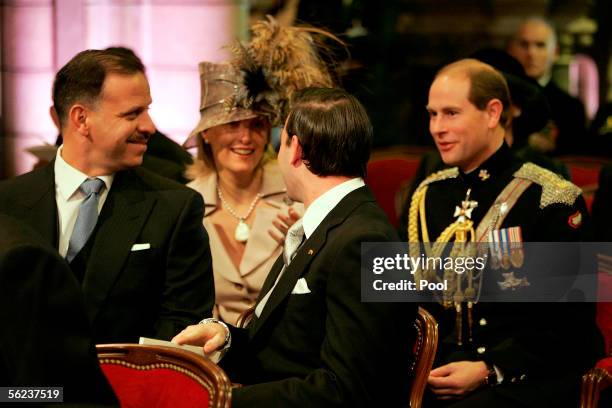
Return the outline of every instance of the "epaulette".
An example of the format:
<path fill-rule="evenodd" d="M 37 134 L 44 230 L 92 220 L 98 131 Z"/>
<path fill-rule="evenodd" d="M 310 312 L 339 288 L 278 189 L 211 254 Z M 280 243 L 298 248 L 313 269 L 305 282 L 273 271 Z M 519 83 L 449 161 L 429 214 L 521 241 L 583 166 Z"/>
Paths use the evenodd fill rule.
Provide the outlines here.
<path fill-rule="evenodd" d="M 542 209 L 552 204 L 559 203 L 559 204 L 574 205 L 576 198 L 583 192 L 580 188 L 556 174 L 532 163 L 525 163 L 514 173 L 514 177 L 525 179 L 534 182 L 542 187 L 542 192 L 539 205 Z"/>
<path fill-rule="evenodd" d="M 444 169 L 433 173 L 421 182 L 417 189 L 418 190 L 432 183 L 452 178 L 456 178 L 459 174 L 458 167 L 451 167 L 453 168 Z"/>

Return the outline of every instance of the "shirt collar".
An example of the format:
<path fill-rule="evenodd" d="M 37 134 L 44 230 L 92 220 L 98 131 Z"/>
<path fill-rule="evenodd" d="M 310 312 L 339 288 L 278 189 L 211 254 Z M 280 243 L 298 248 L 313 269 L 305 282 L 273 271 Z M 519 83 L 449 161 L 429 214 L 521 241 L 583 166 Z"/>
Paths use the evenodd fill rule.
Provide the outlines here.
<path fill-rule="evenodd" d="M 60 194 L 64 201 L 66 201 L 70 199 L 78 189 L 83 182 L 90 177 L 75 168 L 69 164 L 62 158 L 61 153 L 63 149 L 63 145 L 58 148 L 54 165 L 55 183 Z M 114 174 L 110 175 L 98 176 L 96 177 L 100 179 L 105 183 L 105 191 L 109 191 L 114 178 Z"/>
<path fill-rule="evenodd" d="M 316 199 L 312 203 L 305 212 L 303 218 L 303 225 L 306 238 L 309 238 L 316 229 L 325 218 L 344 197 L 353 191 L 365 185 L 363 178 L 353 178 L 342 183 L 330 189 Z"/>
<path fill-rule="evenodd" d="M 543 87 L 546 87 L 551 80 L 552 76 L 552 73 L 550 72 L 543 75 L 543 76 L 538 79 L 537 78 L 537 82 Z"/>

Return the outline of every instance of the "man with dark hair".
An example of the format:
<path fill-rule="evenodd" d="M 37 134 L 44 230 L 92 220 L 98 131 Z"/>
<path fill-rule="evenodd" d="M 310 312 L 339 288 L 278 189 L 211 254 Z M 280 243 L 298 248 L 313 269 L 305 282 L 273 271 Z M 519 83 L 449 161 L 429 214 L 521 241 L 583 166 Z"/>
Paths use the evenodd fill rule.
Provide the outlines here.
<path fill-rule="evenodd" d="M 477 60 L 467 59 L 448 65 L 437 74 L 430 88 L 427 109 L 430 116 L 430 131 L 445 164 L 453 167 L 433 173 L 419 185 L 412 197 L 408 220 L 410 250 L 423 242 L 437 243 L 434 248 L 450 242 L 476 242 L 500 248 L 502 255 L 487 252 L 487 267 L 478 274 L 444 275 L 444 279 L 457 279 L 442 293 L 440 303 L 426 304 L 439 323 L 440 339 L 435 363 L 428 380 L 431 406 L 474 407 L 511 407 L 520 406 L 555 407 L 576 405 L 581 374 L 594 362 L 600 349 L 592 304 L 524 303 L 516 301 L 537 293 L 546 293 L 554 288 L 542 286 L 548 264 L 541 270 L 524 268 L 523 242 L 576 242 L 585 238 L 586 208 L 579 188 L 551 172 L 531 163 L 524 163 L 513 157 L 504 141 L 503 113 L 509 100 L 505 78 L 490 66 Z M 439 271 L 419 271 L 415 272 L 415 278 L 441 279 Z M 478 302 L 482 293 L 493 298 L 506 298 L 508 303 Z M 485 95 L 485 102 L 479 106 L 472 102 L 474 93 Z M 467 256 L 460 248 L 453 256 Z M 575 278 L 577 270 L 570 270 L 571 278 Z"/>
<path fill-rule="evenodd" d="M 341 90 L 325 88 L 308 88 L 297 95 L 282 134 L 278 160 L 290 197 L 305 204 L 304 218 L 295 223 L 288 232 L 283 253 L 272 268 L 264 285 L 254 311 L 254 317 L 246 329 L 228 329 L 213 319 L 188 328 L 176 336 L 173 341 L 204 346 L 205 352 L 230 346 L 222 364 L 233 380 L 245 385 L 233 390 L 232 407 L 289 406 L 324 407 L 407 406 L 410 386 L 409 368 L 414 334 L 411 326 L 416 316 L 416 305 L 408 303 L 361 303 L 361 244 L 365 242 L 392 242 L 398 238 L 362 178 L 370 152 L 372 128 L 364 108 L 354 97 Z"/>
<path fill-rule="evenodd" d="M 151 135 L 147 144 L 147 149 L 143 157 L 142 166 L 147 170 L 179 182 L 185 184 L 187 180 L 184 175 L 187 165 L 192 163 L 191 155 L 178 144 L 156 129 L 154 133 Z M 127 61 L 130 61 L 129 65 L 138 71 L 145 72 L 145 68 L 138 56 L 131 49 L 124 47 L 116 46 L 107 48 L 103 51 L 110 55 L 114 55 Z M 55 107 L 51 107 L 50 112 L 53 121 L 60 132 L 61 132 L 61 127 Z M 57 137 L 56 144 L 58 147 L 64 142 L 61 133 Z M 39 163 L 37 167 L 46 163 Z"/>
<path fill-rule="evenodd" d="M 298 135 L 303 152 L 303 158 L 311 172 L 318 176 L 339 175 L 364 178 L 366 174 L 366 165 L 369 159 L 371 139 L 371 127 L 366 112 L 354 97 L 339 90 L 310 90 L 301 94 L 298 100 L 294 105 L 294 112 L 288 119 L 286 125 L 287 134 Z M 356 133 L 350 134 L 345 131 L 350 128 L 354 128 Z M 339 118 L 332 122 L 325 120 L 330 117 Z M 285 141 L 288 145 L 291 140 Z"/>
<path fill-rule="evenodd" d="M 57 73 L 53 87 L 54 103 L 64 139 L 53 162 L 42 168 L 0 184 L 0 211 L 31 225 L 65 257 L 83 289 L 88 315 L 92 323 L 94 342 L 134 342 L 141 336 L 168 339 L 179 330 L 211 312 L 215 300 L 208 237 L 202 225 L 202 197 L 190 189 L 140 168 L 150 135 L 156 130 L 148 113 L 151 97 L 143 66 L 136 57 L 104 50 L 87 50 L 78 54 Z"/>
<path fill-rule="evenodd" d="M 552 78 L 553 66 L 558 57 L 559 52 L 555 30 L 551 23 L 540 17 L 530 17 L 522 22 L 510 42 L 507 51 L 522 64 L 528 76 L 536 80 L 541 86 L 550 106 L 552 119 L 548 136 L 553 139 L 554 154 L 576 154 L 584 152 L 584 138 L 586 134 L 586 118 L 584 106 L 580 100 L 571 96 L 567 92 L 556 85 Z"/>
<path fill-rule="evenodd" d="M 65 262 L 49 244 L 28 226 L 10 217 L 0 214 L 0 320 L 3 326 L 0 332 L 0 385 L 16 387 L 63 387 L 63 402 L 117 404 L 112 390 L 99 367 L 95 348 L 91 339 L 91 331 L 79 285 Z"/>

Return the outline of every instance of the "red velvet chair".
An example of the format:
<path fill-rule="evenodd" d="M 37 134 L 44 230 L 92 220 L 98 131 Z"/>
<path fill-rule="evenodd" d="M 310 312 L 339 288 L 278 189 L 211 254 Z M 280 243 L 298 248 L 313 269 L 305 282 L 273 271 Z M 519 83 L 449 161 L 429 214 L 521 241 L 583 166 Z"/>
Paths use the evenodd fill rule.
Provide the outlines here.
<path fill-rule="evenodd" d="M 412 147 L 398 146 L 374 151 L 368 163 L 366 182 L 372 191 L 379 205 L 385 212 L 393 226 L 397 226 L 399 212 L 408 192 L 410 184 L 418 168 L 422 155 L 427 149 Z"/>
<path fill-rule="evenodd" d="M 207 359 L 189 351 L 164 346 L 131 344 L 104 344 L 96 346 L 101 367 L 123 408 L 152 407 L 164 407 L 181 408 L 194 407 L 227 408 L 231 406 L 231 386 L 229 380 L 221 368 Z"/>
<path fill-rule="evenodd" d="M 599 173 L 603 164 L 610 161 L 606 159 L 583 156 L 566 156 L 559 159 L 569 168 L 571 181 L 582 189 L 588 210 L 590 211 L 595 191 L 597 190 L 599 178 Z"/>

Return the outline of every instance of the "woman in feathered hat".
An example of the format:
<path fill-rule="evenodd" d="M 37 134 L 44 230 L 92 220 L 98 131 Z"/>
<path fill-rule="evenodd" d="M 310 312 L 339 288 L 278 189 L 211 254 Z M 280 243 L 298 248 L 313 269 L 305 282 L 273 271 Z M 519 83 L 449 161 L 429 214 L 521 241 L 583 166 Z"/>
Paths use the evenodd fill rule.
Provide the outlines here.
<path fill-rule="evenodd" d="M 275 154 L 269 143 L 271 127 L 281 125 L 289 108 L 291 96 L 296 90 L 309 86 L 332 86 L 332 81 L 324 63 L 320 60 L 311 33 L 328 34 L 319 30 L 294 27 L 281 27 L 271 19 L 253 25 L 252 40 L 246 45 L 236 44 L 231 47 L 235 59 L 229 64 L 200 63 L 201 90 L 200 121 L 185 143 L 185 147 L 197 147 L 197 159 L 186 174 L 193 180 L 189 186 L 202 194 L 205 202 L 204 225 L 208 231 L 213 262 L 216 297 L 214 316 L 234 325 L 240 314 L 254 304 L 267 274 L 281 251 L 286 231 L 304 213 L 301 204 L 293 204 L 286 195 L 286 189 L 275 159 Z"/>

